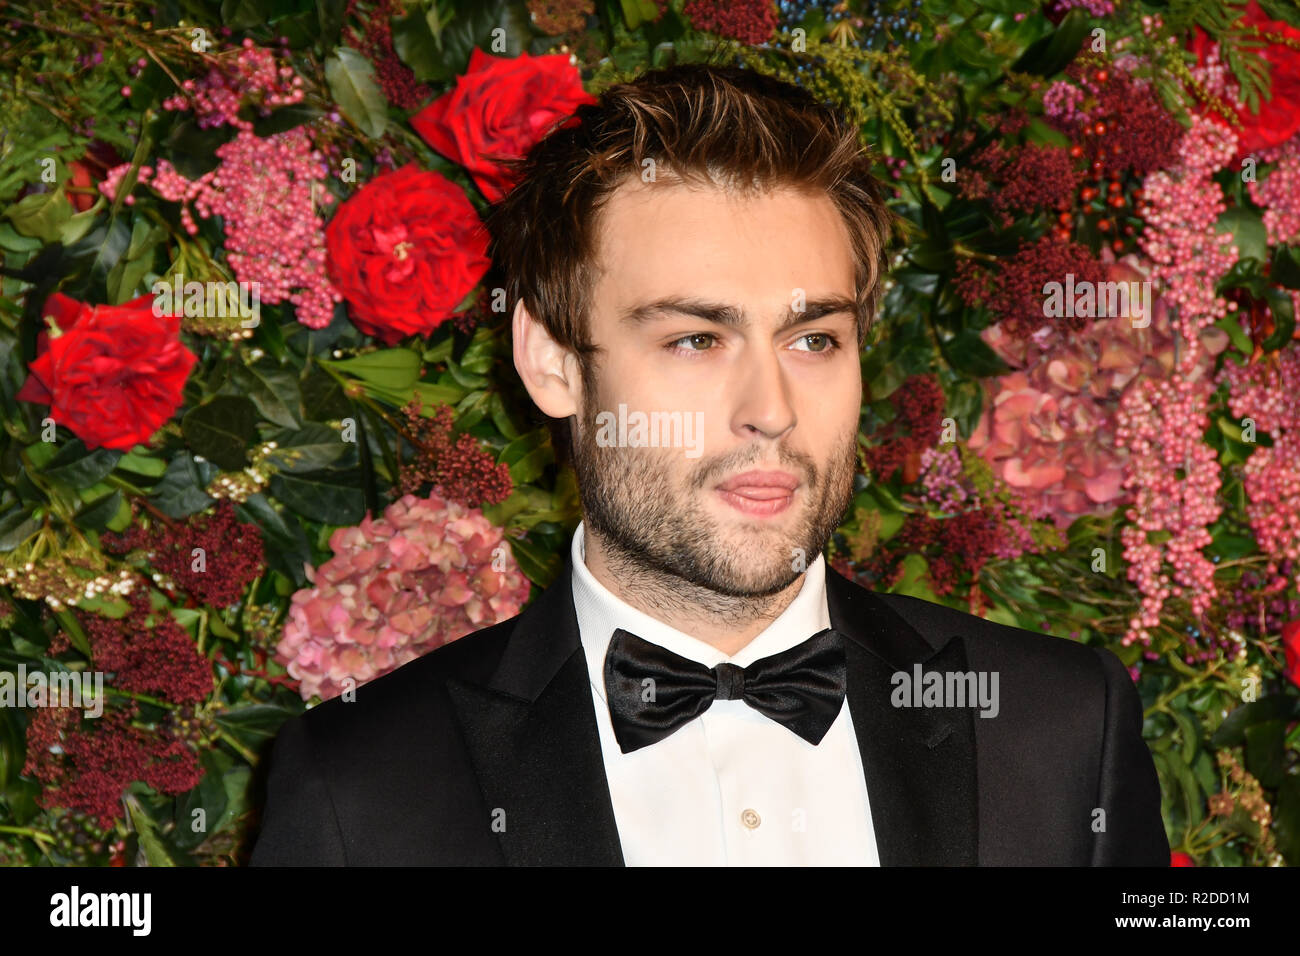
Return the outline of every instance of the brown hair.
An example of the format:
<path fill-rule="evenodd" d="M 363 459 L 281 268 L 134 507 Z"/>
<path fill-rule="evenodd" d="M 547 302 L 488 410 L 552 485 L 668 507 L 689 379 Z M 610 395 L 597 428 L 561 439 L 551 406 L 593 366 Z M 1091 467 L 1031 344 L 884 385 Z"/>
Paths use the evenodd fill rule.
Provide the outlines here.
<path fill-rule="evenodd" d="M 859 348 L 878 308 L 888 240 L 894 221 L 855 129 L 838 113 L 798 86 L 746 68 L 691 64 L 646 72 L 631 82 L 615 85 L 556 126 L 521 159 L 509 163 L 518 184 L 486 214 L 493 264 L 502 274 L 511 311 L 519 298 L 557 343 L 577 354 L 586 390 L 595 385 L 590 362 L 599 351 L 590 338 L 590 296 L 595 284 L 599 210 L 621 183 L 641 175 L 646 159 L 655 161 L 656 181 L 706 182 L 743 193 L 783 186 L 827 195 L 843 216 L 855 252 Z M 568 451 L 568 427 L 551 429 L 560 453 Z"/>

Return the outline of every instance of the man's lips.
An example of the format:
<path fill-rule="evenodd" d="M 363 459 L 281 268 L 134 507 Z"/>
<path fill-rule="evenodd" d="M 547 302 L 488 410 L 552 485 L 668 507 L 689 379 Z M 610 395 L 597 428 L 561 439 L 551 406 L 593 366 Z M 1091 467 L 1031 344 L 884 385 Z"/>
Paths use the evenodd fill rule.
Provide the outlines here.
<path fill-rule="evenodd" d="M 769 500 L 789 497 L 800 483 L 798 477 L 782 471 L 769 471 L 753 470 L 733 477 L 716 486 L 719 491 L 727 492 L 755 500 Z"/>

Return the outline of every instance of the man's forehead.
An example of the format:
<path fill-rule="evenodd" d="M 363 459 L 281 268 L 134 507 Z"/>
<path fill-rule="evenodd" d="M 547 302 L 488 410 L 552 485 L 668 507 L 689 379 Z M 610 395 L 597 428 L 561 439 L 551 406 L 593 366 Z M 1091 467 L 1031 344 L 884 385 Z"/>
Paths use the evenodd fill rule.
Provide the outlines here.
<path fill-rule="evenodd" d="M 597 277 L 609 277 L 616 268 L 619 280 L 649 277 L 645 267 L 658 260 L 672 260 L 680 269 L 704 269 L 705 263 L 695 257 L 696 252 L 721 253 L 730 245 L 719 238 L 739 239 L 747 261 L 757 254 L 824 274 L 836 271 L 839 259 L 851 267 L 852 253 L 848 230 L 828 195 L 781 185 L 758 192 L 742 192 L 722 186 L 676 181 L 645 183 L 637 179 L 620 184 L 600 210 L 596 223 L 593 267 Z M 794 232 L 815 233 L 812 242 L 800 242 L 784 249 Z"/>

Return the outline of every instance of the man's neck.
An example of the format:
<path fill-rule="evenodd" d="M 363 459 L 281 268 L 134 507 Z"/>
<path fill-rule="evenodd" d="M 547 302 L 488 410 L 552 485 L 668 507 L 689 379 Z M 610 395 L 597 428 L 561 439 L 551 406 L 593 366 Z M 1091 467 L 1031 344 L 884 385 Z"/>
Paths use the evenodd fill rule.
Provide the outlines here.
<path fill-rule="evenodd" d="M 620 551 L 609 548 L 584 525 L 585 565 L 595 579 L 625 603 L 675 629 L 711 645 L 729 657 L 738 653 L 782 614 L 800 592 L 807 574 L 802 574 L 777 594 L 759 598 L 724 595 L 653 568 L 649 568 Z"/>

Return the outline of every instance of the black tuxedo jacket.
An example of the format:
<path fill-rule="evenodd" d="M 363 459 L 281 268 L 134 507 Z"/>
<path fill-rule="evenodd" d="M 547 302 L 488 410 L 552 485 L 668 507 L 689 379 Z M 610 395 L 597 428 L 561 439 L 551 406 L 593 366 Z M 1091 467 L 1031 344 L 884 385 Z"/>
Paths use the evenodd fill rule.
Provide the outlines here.
<path fill-rule="evenodd" d="M 1169 865 L 1156 768 L 1142 737 L 1141 701 L 1123 664 L 1109 651 L 992 622 L 923 600 L 866 590 L 826 567 L 830 624 L 847 637 L 847 700 L 860 749 L 880 861 L 884 865 Z M 609 794 L 567 562 L 555 582 L 518 616 L 459 639 L 357 689 L 355 701 L 332 699 L 283 724 L 272 751 L 261 830 L 252 865 L 623 865 L 623 856 Z M 1001 708 L 996 717 L 979 717 L 977 708 L 893 707 L 891 676 L 920 662 L 926 671 L 998 671 Z"/>

